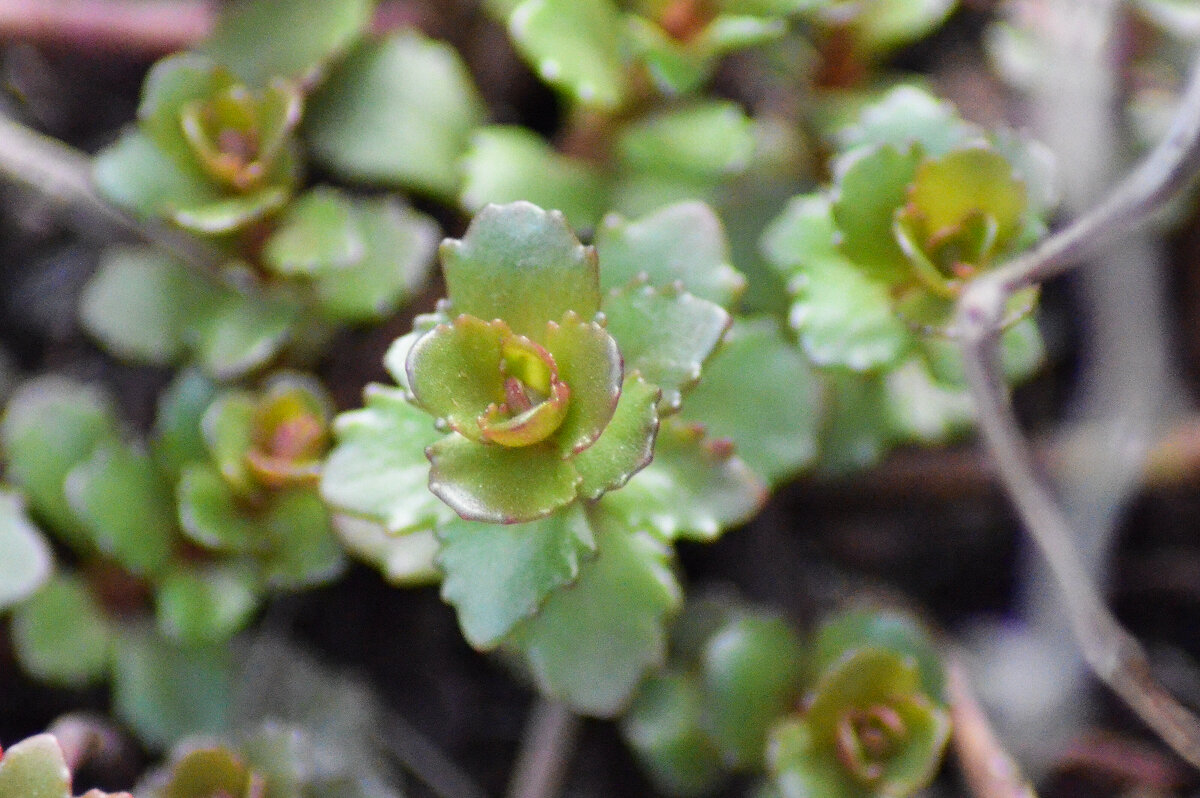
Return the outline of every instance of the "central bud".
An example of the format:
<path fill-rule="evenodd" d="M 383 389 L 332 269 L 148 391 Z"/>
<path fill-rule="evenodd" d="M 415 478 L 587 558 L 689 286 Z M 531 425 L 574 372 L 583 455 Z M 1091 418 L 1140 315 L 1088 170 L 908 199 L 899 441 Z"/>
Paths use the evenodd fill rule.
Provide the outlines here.
<path fill-rule="evenodd" d="M 478 419 L 481 434 L 485 441 L 511 447 L 528 446 L 545 440 L 558 429 L 566 415 L 570 393 L 568 386 L 559 380 L 557 365 L 552 355 L 544 348 L 524 336 L 514 335 L 502 342 L 499 368 L 502 376 L 503 396 L 488 406 Z"/>
<path fill-rule="evenodd" d="M 883 776 L 884 764 L 895 752 L 907 734 L 907 725 L 896 710 L 887 705 L 876 705 L 866 709 L 851 710 L 842 715 L 836 727 L 836 753 L 841 764 L 860 781 L 869 784 L 876 782 Z"/>

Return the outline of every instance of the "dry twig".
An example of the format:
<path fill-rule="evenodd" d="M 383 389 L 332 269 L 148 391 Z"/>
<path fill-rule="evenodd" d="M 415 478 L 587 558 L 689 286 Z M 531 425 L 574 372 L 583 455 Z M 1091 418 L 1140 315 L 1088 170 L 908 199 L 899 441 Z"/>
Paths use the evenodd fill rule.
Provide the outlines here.
<path fill-rule="evenodd" d="M 1068 519 L 1045 474 L 1039 469 L 1009 403 L 998 360 L 998 337 L 1007 302 L 1014 292 L 1074 268 L 1098 244 L 1145 221 L 1193 176 L 1200 161 L 1200 62 L 1198 58 L 1179 112 L 1167 137 L 1098 207 L 999 269 L 972 282 L 959 299 L 955 322 L 964 356 L 967 379 L 979 414 L 981 431 L 1004 484 L 1029 533 L 1043 553 L 1062 592 L 1071 624 L 1088 665 L 1152 728 L 1185 759 L 1200 768 L 1200 721 L 1154 681 L 1140 645 L 1110 614 L 1072 542 L 1073 535 Z"/>
<path fill-rule="evenodd" d="M 947 690 L 950 701 L 953 733 L 953 743 L 966 783 L 978 798 L 1037 798 L 1035 793 L 1017 765 L 1000 744 L 992 730 L 985 714 L 972 693 L 965 669 L 955 657 L 949 657 L 947 664 Z"/>

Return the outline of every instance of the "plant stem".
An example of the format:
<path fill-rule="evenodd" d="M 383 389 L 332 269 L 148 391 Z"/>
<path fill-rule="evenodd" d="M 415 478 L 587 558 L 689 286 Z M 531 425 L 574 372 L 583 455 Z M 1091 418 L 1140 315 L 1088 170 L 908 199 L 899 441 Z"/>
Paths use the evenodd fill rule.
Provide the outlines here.
<path fill-rule="evenodd" d="M 6 40 L 19 40 L 97 50 L 144 53 L 158 55 L 186 48 L 208 34 L 212 27 L 217 5 L 209 0 L 170 0 L 166 2 L 145 2 L 141 0 L 1 0 L 0 5 L 0 36 Z"/>
<path fill-rule="evenodd" d="M 206 268 L 217 266 L 223 259 L 215 249 L 185 233 L 155 222 L 136 220 L 115 208 L 98 194 L 91 181 L 91 160 L 86 154 L 0 114 L 0 176 L 21 184 L 35 191 L 60 209 L 83 212 L 85 219 L 76 221 L 80 226 L 94 228 L 97 222 L 129 232 L 149 243 L 156 245 L 190 263 Z"/>
<path fill-rule="evenodd" d="M 382 743 L 401 765 L 427 786 L 439 798 L 486 798 L 486 793 L 439 748 L 397 713 L 385 713 L 384 725 L 381 734 Z"/>
<path fill-rule="evenodd" d="M 553 798 L 559 793 L 580 727 L 580 719 L 561 704 L 538 698 L 531 709 L 525 728 L 518 756 L 506 794 L 507 798 Z"/>
<path fill-rule="evenodd" d="M 127 54 L 137 57 L 156 57 L 193 47 L 211 33 L 216 24 L 221 6 L 213 0 L 0 0 L 0 39 L 7 41 L 26 41 L 49 46 L 80 51 L 102 51 Z M 372 30 L 377 33 L 413 26 L 420 27 L 428 23 L 420 5 L 410 1 L 386 0 L 379 5 L 372 23 Z"/>
<path fill-rule="evenodd" d="M 981 285 L 991 283 L 1010 294 L 1072 269 L 1101 242 L 1141 224 L 1194 177 L 1200 163 L 1200 60 L 1193 63 L 1190 77 L 1179 107 L 1165 138 L 1108 196 L 1100 205 L 1026 252 L 972 282 Z M 973 292 L 981 296 L 993 289 L 980 287 Z M 959 307 L 967 307 L 972 303 L 964 297 Z"/>
<path fill-rule="evenodd" d="M 1015 762 L 999 743 L 982 709 L 973 695 L 965 669 L 953 654 L 947 661 L 947 686 L 953 730 L 953 743 L 966 783 L 977 798 L 1035 798 L 1035 793 Z"/>
<path fill-rule="evenodd" d="M 1074 545 L 1071 524 L 1049 481 L 1037 465 L 1007 398 L 998 356 L 998 337 L 1007 301 L 1014 292 L 1077 266 L 1082 257 L 1103 241 L 1143 222 L 1190 179 L 1200 159 L 1200 59 L 1196 61 L 1181 107 L 1165 140 L 1100 205 L 1010 263 L 969 283 L 959 301 L 955 320 L 963 351 L 966 376 L 978 413 L 982 434 L 1009 495 L 1030 534 L 1045 557 L 1065 601 L 1066 612 L 1087 664 L 1161 737 L 1191 764 L 1200 768 L 1200 720 L 1168 694 L 1151 676 L 1146 658 L 1136 640 L 1122 628 L 1104 604 Z"/>

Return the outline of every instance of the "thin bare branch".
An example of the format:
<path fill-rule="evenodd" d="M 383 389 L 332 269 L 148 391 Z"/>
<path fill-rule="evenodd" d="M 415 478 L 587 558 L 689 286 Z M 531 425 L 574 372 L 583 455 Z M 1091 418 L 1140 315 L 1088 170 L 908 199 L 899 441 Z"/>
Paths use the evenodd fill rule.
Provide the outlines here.
<path fill-rule="evenodd" d="M 486 793 L 441 749 L 398 714 L 391 712 L 384 715 L 384 726 L 380 730 L 380 739 L 385 748 L 404 768 L 421 781 L 439 798 L 486 798 Z"/>
<path fill-rule="evenodd" d="M 561 704 L 537 698 L 530 711 L 516 764 L 513 770 L 506 796 L 510 798 L 554 798 L 560 791 L 580 727 L 580 719 Z"/>
<path fill-rule="evenodd" d="M 1194 177 L 1200 162 L 1200 58 L 1194 64 L 1179 109 L 1165 138 L 1110 194 L 1107 199 L 1091 211 L 977 282 L 994 282 L 1008 293 L 1039 283 L 1073 268 L 1090 251 L 1103 242 L 1142 223 Z"/>
<path fill-rule="evenodd" d="M 195 46 L 214 29 L 221 5 L 211 0 L 0 0 L 0 41 L 23 41 L 52 47 L 126 54 L 133 57 L 156 57 Z M 377 34 L 405 27 L 425 27 L 432 21 L 425 5 L 411 0 L 384 0 L 377 9 L 370 28 Z"/>
<path fill-rule="evenodd" d="M 1000 744 L 972 691 L 965 669 L 955 656 L 947 660 L 947 686 L 953 730 L 953 743 L 966 783 L 977 798 L 1036 798 L 1036 794 L 1016 763 Z"/>
<path fill-rule="evenodd" d="M 141 0 L 0 0 L 0 38 L 61 46 L 76 46 L 94 50 L 129 52 L 158 55 L 186 48 L 208 34 L 212 27 L 217 6 L 209 0 L 170 0 L 166 2 L 145 2 Z"/>
<path fill-rule="evenodd" d="M 35 191 L 59 209 L 82 212 L 85 216 L 87 225 L 93 227 L 98 223 L 122 230 L 159 247 L 190 263 L 206 268 L 214 267 L 222 259 L 215 249 L 187 234 L 159 223 L 137 220 L 118 210 L 98 194 L 91 180 L 91 160 L 86 154 L 0 114 L 0 177 L 19 183 Z"/>
<path fill-rule="evenodd" d="M 1089 250 L 1111 237 L 1144 221 L 1191 178 L 1200 157 L 1200 58 L 1168 138 L 1116 188 L 1110 198 L 1024 256 L 967 286 L 958 303 L 956 321 L 964 356 L 966 377 L 977 409 L 981 430 L 1004 484 L 1027 529 L 1045 557 L 1063 595 L 1067 614 L 1087 663 L 1160 737 L 1194 766 L 1200 767 L 1200 719 L 1174 699 L 1153 679 L 1141 647 L 1108 610 L 1074 546 L 1071 525 L 1045 474 L 1040 470 L 1009 403 L 998 359 L 998 337 L 1007 302 L 1013 292 L 1074 267 Z"/>

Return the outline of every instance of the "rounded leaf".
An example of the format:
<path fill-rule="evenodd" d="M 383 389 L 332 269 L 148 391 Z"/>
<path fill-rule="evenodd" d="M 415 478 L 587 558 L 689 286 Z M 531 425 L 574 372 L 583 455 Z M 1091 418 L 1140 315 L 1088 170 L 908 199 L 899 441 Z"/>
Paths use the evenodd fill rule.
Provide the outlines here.
<path fill-rule="evenodd" d="M 573 311 L 581 318 L 589 321 L 600 308 L 598 269 L 594 250 L 581 244 L 558 211 L 546 211 L 528 202 L 516 202 L 506 205 L 489 205 L 475 216 L 462 239 L 447 239 L 440 248 L 451 311 L 485 320 L 502 319 L 514 333 L 540 342 L 548 322 L 561 320 L 568 311 Z"/>
<path fill-rule="evenodd" d="M 30 596 L 49 578 L 53 565 L 51 550 L 41 533 L 27 518 L 20 495 L 0 488 L 0 611 L 19 603 Z"/>
<path fill-rule="evenodd" d="M 464 519 L 505 524 L 536 520 L 552 513 L 575 499 L 580 478 L 573 466 L 561 458 L 552 442 L 512 448 L 474 442 L 454 432 L 428 447 L 427 454 L 432 465 L 429 474 L 429 489 Z"/>

